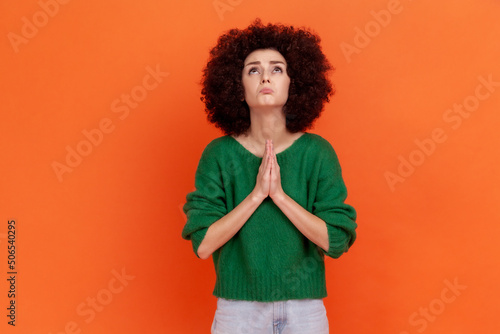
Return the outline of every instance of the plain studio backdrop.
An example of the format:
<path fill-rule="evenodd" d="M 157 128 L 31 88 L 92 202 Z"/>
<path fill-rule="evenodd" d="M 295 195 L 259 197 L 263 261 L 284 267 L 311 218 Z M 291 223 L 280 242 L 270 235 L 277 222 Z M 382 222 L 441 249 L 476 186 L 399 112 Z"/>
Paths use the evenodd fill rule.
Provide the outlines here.
<path fill-rule="evenodd" d="M 347 201 L 358 210 L 358 240 L 339 260 L 327 259 L 327 309 L 332 333 L 429 334 L 498 333 L 499 267 L 499 178 L 500 34 L 500 0 L 267 1 L 251 0 L 133 1 L 25 0 L 0 3 L 0 113 L 0 269 L 1 333 L 93 333 L 208 333 L 216 306 L 212 293 L 215 277 L 212 261 L 196 259 L 190 243 L 180 238 L 185 219 L 181 209 L 187 193 L 193 190 L 195 170 L 203 148 L 222 133 L 207 122 L 200 96 L 201 71 L 218 36 L 232 27 L 245 28 L 257 17 L 267 22 L 309 27 L 321 36 L 323 50 L 336 69 L 331 78 L 338 90 L 311 131 L 329 140 L 338 153 L 349 194 Z M 14 270 L 8 267 L 9 256 L 15 257 Z M 7 229 L 15 224 L 15 240 Z"/>

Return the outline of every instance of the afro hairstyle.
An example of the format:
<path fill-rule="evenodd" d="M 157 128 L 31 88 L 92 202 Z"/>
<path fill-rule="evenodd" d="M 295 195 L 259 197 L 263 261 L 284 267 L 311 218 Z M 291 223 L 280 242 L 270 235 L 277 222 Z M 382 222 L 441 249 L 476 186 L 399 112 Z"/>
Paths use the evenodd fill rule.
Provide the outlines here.
<path fill-rule="evenodd" d="M 203 70 L 201 99 L 204 103 L 208 121 L 212 123 L 227 135 L 239 135 L 244 133 L 250 128 L 250 110 L 244 99 L 244 88 L 242 82 L 242 73 L 245 58 L 252 52 L 259 49 L 273 49 L 279 52 L 285 59 L 287 63 L 287 73 L 290 78 L 290 83 L 287 101 L 283 108 L 286 119 L 286 128 L 293 133 L 307 130 L 319 116 L 323 109 L 325 102 L 329 102 L 329 97 L 334 94 L 334 89 L 327 75 L 330 70 L 334 70 L 321 50 L 319 36 L 305 28 L 297 28 L 280 24 L 273 24 L 263 25 L 260 19 L 256 19 L 251 25 L 244 29 L 232 29 L 219 37 L 216 46 L 211 49 L 208 62 Z"/>

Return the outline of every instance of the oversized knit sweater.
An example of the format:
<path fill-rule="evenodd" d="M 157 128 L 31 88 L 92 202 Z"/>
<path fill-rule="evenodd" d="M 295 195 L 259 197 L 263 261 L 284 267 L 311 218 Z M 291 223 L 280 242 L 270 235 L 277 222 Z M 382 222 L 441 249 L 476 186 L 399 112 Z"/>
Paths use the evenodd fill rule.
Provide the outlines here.
<path fill-rule="evenodd" d="M 329 248 L 326 252 L 305 237 L 269 197 L 263 201 L 237 233 L 225 244 L 212 254 L 216 275 L 216 282 L 213 294 L 218 297 L 237 300 L 270 301 L 326 297 L 324 254 L 336 258 L 349 249 L 356 237 L 356 212 L 351 206 L 344 203 L 347 193 L 336 154 L 329 142 L 318 135 L 306 132 L 289 147 L 276 155 L 280 168 L 282 189 L 290 197 L 308 211 L 326 222 L 329 240 Z M 183 238 L 191 240 L 195 254 L 209 227 L 232 210 L 249 195 L 255 186 L 258 171 L 262 158 L 255 156 L 231 136 L 222 136 L 209 143 L 203 152 L 195 175 L 195 190 L 187 195 L 183 209 L 188 218 L 182 233 Z"/>

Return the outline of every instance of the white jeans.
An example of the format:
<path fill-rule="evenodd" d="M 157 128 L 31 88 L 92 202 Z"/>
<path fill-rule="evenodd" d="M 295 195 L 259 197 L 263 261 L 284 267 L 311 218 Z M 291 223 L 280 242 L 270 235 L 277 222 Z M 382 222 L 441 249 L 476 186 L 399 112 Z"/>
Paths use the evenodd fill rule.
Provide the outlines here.
<path fill-rule="evenodd" d="M 217 309 L 214 318 L 211 331 L 212 334 L 329 334 L 329 327 L 326 312 L 322 299 L 314 299 L 292 300 L 273 302 L 257 302 L 251 301 L 229 300 L 218 298 L 217 303 Z"/>

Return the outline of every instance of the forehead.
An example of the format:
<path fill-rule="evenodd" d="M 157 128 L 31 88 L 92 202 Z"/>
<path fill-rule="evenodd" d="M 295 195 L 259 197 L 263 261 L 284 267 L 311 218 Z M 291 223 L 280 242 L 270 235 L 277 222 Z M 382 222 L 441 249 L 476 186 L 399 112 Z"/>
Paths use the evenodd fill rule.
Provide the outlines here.
<path fill-rule="evenodd" d="M 286 64 L 286 60 L 285 59 L 281 54 L 281 53 L 275 50 L 271 49 L 259 49 L 250 53 L 245 60 L 244 63 L 245 64 L 252 62 L 260 61 L 261 62 L 280 61 Z"/>

